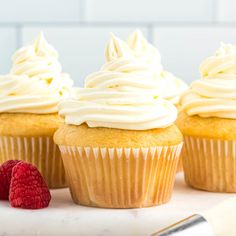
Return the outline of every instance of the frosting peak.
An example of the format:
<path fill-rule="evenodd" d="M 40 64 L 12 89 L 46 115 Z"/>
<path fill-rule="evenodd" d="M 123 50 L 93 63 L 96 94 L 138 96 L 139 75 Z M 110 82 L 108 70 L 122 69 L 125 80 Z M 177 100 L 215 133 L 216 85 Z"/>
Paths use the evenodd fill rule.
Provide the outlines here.
<path fill-rule="evenodd" d="M 236 45 L 230 44 L 226 44 L 222 42 L 221 45 L 221 46 L 216 52 L 216 56 L 231 54 L 235 54 L 234 53 L 236 54 Z"/>
<path fill-rule="evenodd" d="M 22 75 L 28 75 L 29 77 L 38 76 L 41 78 L 46 79 L 52 78 L 56 76 L 62 72 L 61 65 L 58 60 L 58 54 L 56 50 L 52 46 L 48 44 L 44 37 L 42 33 L 40 33 L 37 39 L 31 44 L 16 51 L 12 58 L 13 61 L 13 65 L 11 70 L 11 74 Z"/>
<path fill-rule="evenodd" d="M 44 36 L 41 32 L 37 39 L 29 45 L 19 49 L 12 57 L 13 63 L 10 74 L 4 76 L 0 76 L 0 112 L 12 112 L 33 113 L 37 113 L 41 114 L 46 113 L 53 113 L 58 111 L 57 105 L 61 100 L 69 95 L 69 91 L 73 84 L 72 80 L 70 79 L 69 75 L 62 73 L 61 65 L 58 60 L 58 52 L 45 40 Z"/>
<path fill-rule="evenodd" d="M 120 58 L 125 57 L 132 57 L 132 53 L 126 42 L 125 42 L 117 37 L 112 33 L 111 34 L 110 40 L 108 43 L 105 50 L 105 57 L 107 62 Z"/>
<path fill-rule="evenodd" d="M 139 30 L 135 30 L 129 37 L 127 41 L 129 46 L 137 53 L 141 54 L 145 51 L 148 44 L 147 40 L 144 37 L 141 31 Z"/>
<path fill-rule="evenodd" d="M 205 60 L 203 62 L 200 66 L 200 73 L 202 78 L 207 79 L 236 79 L 236 45 L 226 44 L 221 43 L 221 46 L 216 52 L 214 56 L 209 57 Z"/>
<path fill-rule="evenodd" d="M 58 53 L 54 48 L 52 45 L 48 44 L 43 33 L 41 31 L 39 35 L 36 39 L 34 43 L 35 54 L 42 57 L 48 56 L 56 58 L 58 58 Z"/>
<path fill-rule="evenodd" d="M 215 55 L 210 57 L 203 61 L 200 67 L 201 79 L 193 82 L 190 87 L 190 88 L 182 97 L 180 101 L 184 110 L 186 111 L 188 115 L 197 115 L 205 117 L 236 118 L 236 45 L 226 44 L 222 44 L 220 48 L 216 51 Z"/>
<path fill-rule="evenodd" d="M 161 69 L 162 69 L 161 62 L 161 57 L 159 51 L 152 45 L 146 40 L 144 36 L 140 30 L 137 30 L 133 32 L 128 39 L 127 42 L 129 46 L 133 51 L 134 55 L 138 58 L 145 60 L 147 62 L 152 64 Z"/>

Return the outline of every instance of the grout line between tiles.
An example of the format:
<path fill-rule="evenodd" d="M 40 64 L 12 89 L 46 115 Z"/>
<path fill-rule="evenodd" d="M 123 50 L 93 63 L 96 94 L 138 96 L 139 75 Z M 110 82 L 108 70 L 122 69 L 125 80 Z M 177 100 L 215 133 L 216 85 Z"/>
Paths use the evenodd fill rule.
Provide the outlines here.
<path fill-rule="evenodd" d="M 149 28 L 150 30 L 156 27 L 189 27 L 201 27 L 205 28 L 210 27 L 223 27 L 225 28 L 236 27 L 236 22 L 218 22 L 212 21 L 214 22 L 159 22 L 155 23 L 155 22 L 151 23 L 139 22 L 23 22 L 19 23 L 15 22 L 0 22 L 0 27 L 4 28 L 7 27 L 19 27 L 20 25 L 20 28 L 26 27 L 30 28 L 31 27 L 85 27 L 127 27 L 125 28 L 134 27 L 138 27 Z"/>
<path fill-rule="evenodd" d="M 48 27 L 76 27 L 74 26 L 83 27 L 108 27 L 112 26 L 119 27 L 146 27 L 148 23 L 140 22 L 133 23 L 127 22 L 123 22 L 125 23 L 119 22 L 46 22 L 48 23 L 36 22 L 33 23 L 25 22 L 20 23 L 25 27 L 37 27 L 41 26 Z M 151 23 L 152 27 L 212 27 L 216 26 L 223 27 L 234 27 L 236 26 L 236 22 L 208 22 L 204 23 L 194 22 L 188 23 L 184 22 L 180 23 L 174 22 L 161 22 L 163 23 L 157 22 L 159 23 Z M 13 27 L 17 25 L 17 23 L 0 23 L 0 28 L 1 26 L 6 27 Z"/>

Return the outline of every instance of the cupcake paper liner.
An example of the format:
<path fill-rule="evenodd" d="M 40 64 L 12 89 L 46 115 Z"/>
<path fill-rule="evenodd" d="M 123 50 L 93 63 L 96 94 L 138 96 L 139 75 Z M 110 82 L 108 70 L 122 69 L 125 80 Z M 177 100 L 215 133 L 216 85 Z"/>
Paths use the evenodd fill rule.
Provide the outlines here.
<path fill-rule="evenodd" d="M 183 164 L 181 155 L 180 154 L 179 162 L 177 168 L 177 173 L 182 172 L 183 172 Z"/>
<path fill-rule="evenodd" d="M 186 183 L 195 188 L 209 191 L 220 192 L 236 192 L 236 140 L 231 141 L 227 140 L 221 140 L 193 137 L 188 136 L 184 138 L 185 142 L 182 154 L 183 158 L 183 164 L 185 176 Z"/>
<path fill-rule="evenodd" d="M 50 189 L 51 188 L 59 188 L 66 187 L 67 185 L 65 177 L 65 173 L 60 151 L 57 145 L 53 141 L 53 137 L 50 136 L 46 137 L 18 137 L 0 136 L 0 164 L 8 160 L 20 160 L 25 161 L 31 163 L 36 166 L 44 178 Z"/>
<path fill-rule="evenodd" d="M 72 197 L 75 203 L 83 205 L 110 208 L 127 208 L 148 207 L 164 203 L 170 200 L 173 188 L 176 171 L 182 144 L 169 147 L 131 148 L 101 148 L 66 146 L 60 146 L 63 160 Z"/>

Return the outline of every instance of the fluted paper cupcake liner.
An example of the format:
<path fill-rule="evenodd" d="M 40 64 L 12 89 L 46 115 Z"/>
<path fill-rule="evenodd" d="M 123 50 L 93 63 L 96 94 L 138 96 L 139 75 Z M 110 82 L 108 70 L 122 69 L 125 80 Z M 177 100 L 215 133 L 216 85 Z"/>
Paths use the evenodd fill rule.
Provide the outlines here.
<path fill-rule="evenodd" d="M 132 148 L 102 148 L 80 147 L 60 146 L 68 181 L 72 197 L 75 203 L 83 205 L 110 208 L 126 208 L 147 207 L 165 203 L 171 198 L 176 171 L 182 144 L 170 147 Z"/>
<path fill-rule="evenodd" d="M 231 141 L 227 140 L 219 140 L 187 136 L 184 138 L 185 142 L 183 150 L 183 163 L 186 181 L 189 185 L 198 189 L 217 192 L 236 192 L 236 140 Z"/>
<path fill-rule="evenodd" d="M 180 154 L 179 162 L 177 168 L 177 173 L 182 172 L 183 172 L 183 164 L 181 155 Z"/>
<path fill-rule="evenodd" d="M 66 187 L 67 185 L 65 177 L 65 173 L 60 151 L 58 147 L 54 142 L 52 136 L 44 137 L 20 137 L 0 136 L 0 164 L 8 160 L 22 160 L 34 164 L 39 170 L 50 188 L 59 188 Z"/>

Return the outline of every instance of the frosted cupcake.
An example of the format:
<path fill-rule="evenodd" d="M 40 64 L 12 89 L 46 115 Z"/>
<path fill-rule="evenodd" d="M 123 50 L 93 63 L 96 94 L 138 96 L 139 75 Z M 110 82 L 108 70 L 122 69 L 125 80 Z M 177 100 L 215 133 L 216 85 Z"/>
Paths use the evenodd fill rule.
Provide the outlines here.
<path fill-rule="evenodd" d="M 188 90 L 182 97 L 180 101 L 183 109 L 178 119 L 178 125 L 184 135 L 185 142 L 183 156 L 184 169 L 186 182 L 191 186 L 196 188 L 210 191 L 225 192 L 236 192 L 236 177 L 235 173 L 236 165 L 236 77 L 236 46 L 223 44 L 214 56 L 208 58 L 200 65 L 201 79 L 193 82 Z"/>
<path fill-rule="evenodd" d="M 65 119 L 65 125 L 60 127 L 53 137 L 61 150 L 70 189 L 74 202 L 78 204 L 90 206 L 110 208 L 130 208 L 154 206 L 169 201 L 172 193 L 176 170 L 182 145 L 182 135 L 174 123 L 177 116 L 177 110 L 173 104 L 156 96 L 153 88 L 154 80 L 149 71 L 150 66 L 143 61 L 134 58 L 129 46 L 124 42 L 113 35 L 106 49 L 107 62 L 100 70 L 88 76 L 85 81 L 85 88 L 79 88 L 75 91 L 74 98 L 66 100 L 60 104 L 60 113 Z"/>
<path fill-rule="evenodd" d="M 67 74 L 62 73 L 61 65 L 58 61 L 58 55 L 55 49 L 47 43 L 43 35 L 41 33 L 36 40 L 31 44 L 18 50 L 13 56 L 13 65 L 9 75 L 0 76 L 0 164 L 10 159 L 24 160 L 32 163 L 37 166 L 50 188 L 66 187 L 65 173 L 59 149 L 53 142 L 53 135 L 63 121 L 58 115 L 58 103 L 69 96 L 69 90 L 72 85 L 72 81 Z"/>

